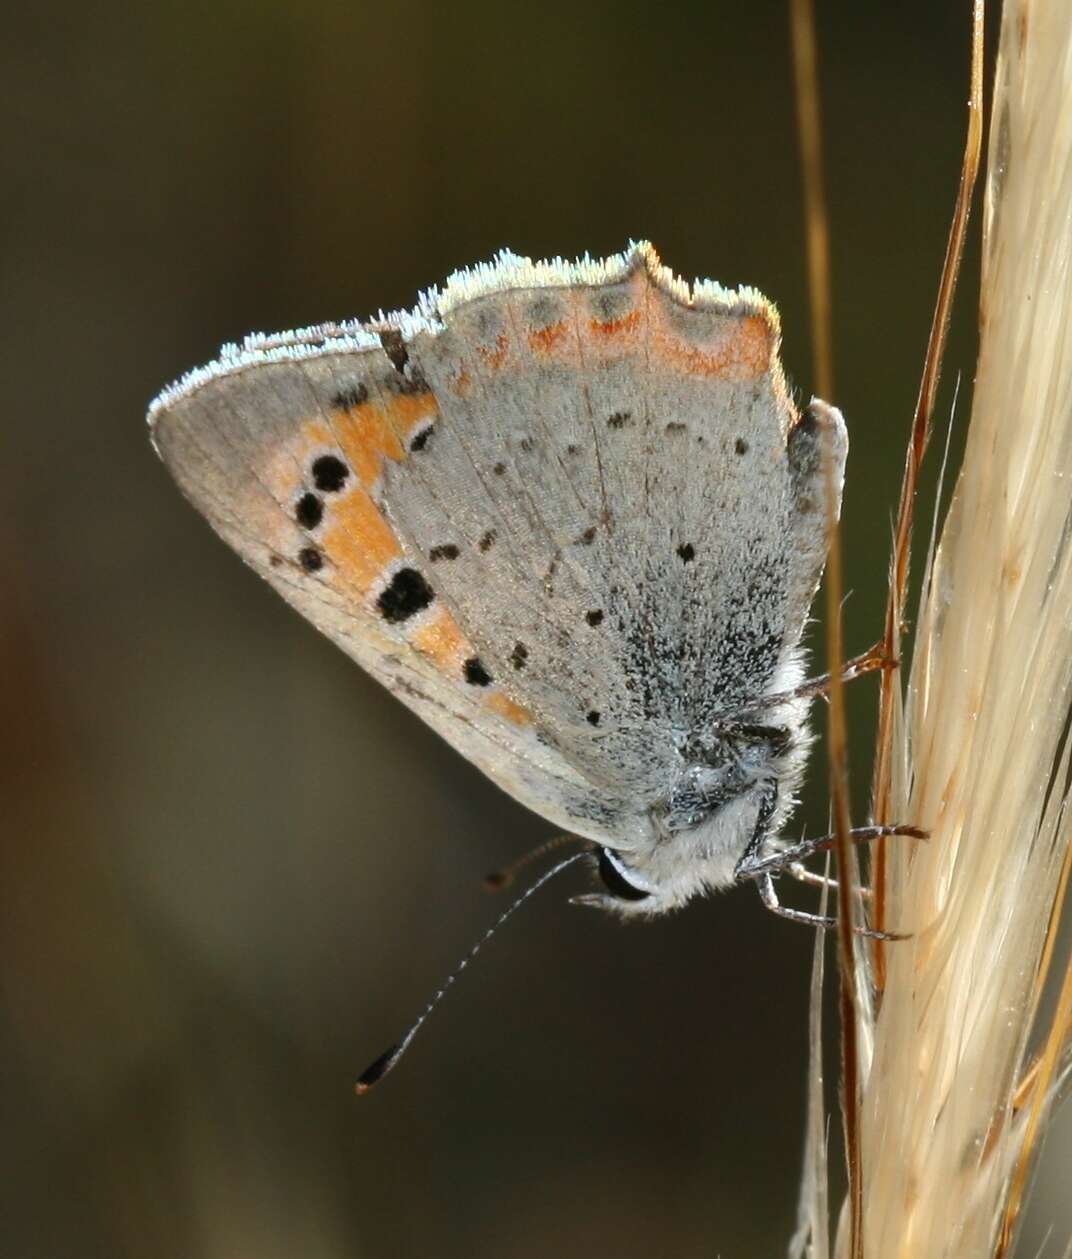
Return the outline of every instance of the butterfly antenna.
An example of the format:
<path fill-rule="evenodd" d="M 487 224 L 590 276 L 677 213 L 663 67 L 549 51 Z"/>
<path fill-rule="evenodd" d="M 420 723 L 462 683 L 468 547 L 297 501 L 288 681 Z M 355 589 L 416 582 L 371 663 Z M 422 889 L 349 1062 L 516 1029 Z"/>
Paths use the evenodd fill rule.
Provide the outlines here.
<path fill-rule="evenodd" d="M 521 870 L 548 853 L 571 843 L 587 843 L 581 837 L 567 833 L 556 836 L 538 845 L 507 865 L 488 874 L 483 880 L 482 886 L 486 891 L 495 892 L 502 890 L 510 885 Z"/>
<path fill-rule="evenodd" d="M 359 1096 L 366 1094 L 391 1071 L 401 1058 L 427 1019 L 465 969 L 487 942 L 511 916 L 522 905 L 550 880 L 588 854 L 583 852 L 573 854 L 555 865 L 543 874 L 505 909 L 468 952 L 427 1004 L 422 1012 L 399 1041 L 374 1060 L 358 1079 L 354 1089 Z"/>

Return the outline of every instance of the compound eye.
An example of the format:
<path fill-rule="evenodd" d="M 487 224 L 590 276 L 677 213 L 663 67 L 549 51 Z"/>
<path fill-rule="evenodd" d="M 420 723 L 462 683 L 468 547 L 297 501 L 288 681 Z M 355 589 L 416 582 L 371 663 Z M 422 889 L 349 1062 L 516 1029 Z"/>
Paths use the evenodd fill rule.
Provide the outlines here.
<path fill-rule="evenodd" d="M 626 868 L 614 852 L 606 847 L 600 847 L 598 857 L 598 866 L 599 874 L 606 888 L 617 898 L 630 901 L 639 901 L 647 898 L 652 894 L 629 881 Z"/>

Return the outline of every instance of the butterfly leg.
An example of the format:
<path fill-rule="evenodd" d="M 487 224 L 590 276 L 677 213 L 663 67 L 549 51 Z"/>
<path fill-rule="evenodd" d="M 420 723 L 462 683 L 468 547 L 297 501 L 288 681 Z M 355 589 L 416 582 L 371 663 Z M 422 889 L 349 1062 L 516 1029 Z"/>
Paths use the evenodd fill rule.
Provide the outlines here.
<path fill-rule="evenodd" d="M 837 925 L 837 919 L 790 908 L 781 904 L 777 896 L 772 875 L 768 871 L 753 877 L 762 902 L 767 909 L 781 917 L 801 924 L 824 929 L 831 929 Z M 888 941 L 899 941 L 907 938 L 902 934 L 888 932 L 855 925 L 853 929 L 856 935 L 872 939 Z"/>
<path fill-rule="evenodd" d="M 836 842 L 836 835 L 829 835 L 802 842 L 761 857 L 751 842 L 735 871 L 738 880 L 756 878 L 765 873 L 779 873 L 817 853 L 831 848 Z M 861 843 L 892 836 L 904 836 L 925 840 L 930 833 L 920 828 L 905 825 L 858 827 L 849 831 L 849 838 L 854 842 Z"/>
<path fill-rule="evenodd" d="M 750 708 L 741 711 L 740 716 L 761 712 L 779 704 L 801 698 L 810 699 L 827 695 L 832 684 L 833 673 L 828 672 L 806 680 L 791 690 L 764 697 Z M 869 649 L 845 662 L 841 669 L 841 682 L 848 683 L 878 670 L 897 668 L 900 662 L 886 655 L 880 642 Z"/>
<path fill-rule="evenodd" d="M 762 902 L 766 908 L 777 915 L 798 923 L 824 929 L 835 928 L 837 919 L 791 908 L 782 905 L 778 898 L 771 873 L 764 873 L 754 878 Z"/>
<path fill-rule="evenodd" d="M 766 828 L 774 811 L 778 787 L 772 782 L 761 798 L 760 809 L 752 837 L 735 870 L 737 882 L 754 881 L 764 906 L 772 912 L 790 920 L 815 927 L 828 928 L 836 924 L 834 919 L 783 906 L 777 896 L 773 875 L 786 871 L 808 882 L 816 881 L 837 888 L 837 882 L 808 872 L 801 863 L 805 858 L 830 847 L 837 841 L 834 834 L 800 843 L 765 856 L 760 855 L 767 838 Z M 857 828 L 848 833 L 855 842 L 867 842 L 882 836 L 905 835 L 916 838 L 926 838 L 928 833 L 916 827 L 899 826 Z M 905 938 L 898 934 L 855 926 L 854 933 L 869 938 L 894 941 Z"/>
<path fill-rule="evenodd" d="M 836 879 L 810 871 L 800 861 L 794 861 L 786 867 L 786 873 L 801 883 L 835 892 L 839 891 L 839 885 Z M 857 892 L 866 900 L 871 899 L 872 895 L 870 888 L 860 887 Z"/>
<path fill-rule="evenodd" d="M 749 879 L 755 882 L 762 902 L 771 912 L 796 922 L 815 927 L 828 928 L 836 925 L 835 919 L 783 906 L 778 898 L 771 869 L 778 870 L 783 867 L 764 868 L 765 863 L 760 856 L 763 846 L 768 839 L 768 825 L 776 809 L 777 797 L 777 782 L 770 781 L 765 784 L 752 837 L 735 870 L 736 881 L 741 882 Z"/>
<path fill-rule="evenodd" d="M 845 683 L 855 680 L 877 670 L 896 668 L 899 662 L 885 655 L 882 643 L 876 643 L 866 651 L 844 662 L 841 668 L 841 681 Z M 791 697 L 813 697 L 827 694 L 832 684 L 833 675 L 829 672 L 805 681 L 786 694 Z"/>

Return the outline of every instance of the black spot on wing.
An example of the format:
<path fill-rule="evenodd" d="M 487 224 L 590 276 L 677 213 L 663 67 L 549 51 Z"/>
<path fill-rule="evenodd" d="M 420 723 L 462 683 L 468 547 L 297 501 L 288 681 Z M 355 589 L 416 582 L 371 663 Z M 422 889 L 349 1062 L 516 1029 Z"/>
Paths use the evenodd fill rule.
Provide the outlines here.
<path fill-rule="evenodd" d="M 495 530 L 487 530 L 479 540 L 479 548 L 481 552 L 485 553 L 491 549 L 495 542 L 497 535 Z"/>
<path fill-rule="evenodd" d="M 610 415 L 607 420 L 607 426 L 612 429 L 621 429 L 628 423 L 631 418 L 631 412 L 624 411 L 620 412 L 616 412 Z"/>
<path fill-rule="evenodd" d="M 320 524 L 323 517 L 323 504 L 320 498 L 312 493 L 304 493 L 298 501 L 295 508 L 295 517 L 298 523 L 303 529 L 310 530 L 315 528 Z"/>
<path fill-rule="evenodd" d="M 441 560 L 452 560 L 457 559 L 460 553 L 458 546 L 452 543 L 433 546 L 429 552 L 429 557 L 432 562 L 437 562 Z"/>
<path fill-rule="evenodd" d="M 528 660 L 529 652 L 525 644 L 521 642 L 517 642 L 514 647 L 510 657 L 511 662 L 516 670 L 520 670 L 524 668 Z"/>
<path fill-rule="evenodd" d="M 586 719 L 589 724 L 593 726 L 597 726 L 600 724 L 601 714 L 598 710 L 589 710 L 586 715 Z"/>
<path fill-rule="evenodd" d="M 313 462 L 311 470 L 314 484 L 318 490 L 328 493 L 333 493 L 341 490 L 349 475 L 349 469 L 345 463 L 335 455 L 324 455 L 319 457 Z"/>
<path fill-rule="evenodd" d="M 416 569 L 407 567 L 396 570 L 388 586 L 381 592 L 376 604 L 383 618 L 390 623 L 402 623 L 414 616 L 432 603 L 435 597 L 434 591 L 422 574 Z"/>
<path fill-rule="evenodd" d="M 320 570 L 323 566 L 323 557 L 320 551 L 315 547 L 310 546 L 302 549 L 299 553 L 298 557 L 302 568 L 307 572 L 311 573 Z"/>
<path fill-rule="evenodd" d="M 331 397 L 331 406 L 336 409 L 347 410 L 355 408 L 368 401 L 368 390 L 365 384 L 359 382 L 341 389 Z"/>
<path fill-rule="evenodd" d="M 465 662 L 463 669 L 465 679 L 470 685 L 485 687 L 491 684 L 492 678 L 478 657 L 472 657 Z"/>
<path fill-rule="evenodd" d="M 743 437 L 738 437 L 735 441 L 735 451 L 737 455 L 742 456 L 748 452 L 749 448 L 748 442 Z"/>
<path fill-rule="evenodd" d="M 690 563 L 695 557 L 695 549 L 691 543 L 685 543 L 677 546 L 677 553 L 683 563 Z"/>
<path fill-rule="evenodd" d="M 585 618 L 589 626 L 596 627 L 600 625 L 605 617 L 603 611 L 599 609 L 587 611 Z"/>

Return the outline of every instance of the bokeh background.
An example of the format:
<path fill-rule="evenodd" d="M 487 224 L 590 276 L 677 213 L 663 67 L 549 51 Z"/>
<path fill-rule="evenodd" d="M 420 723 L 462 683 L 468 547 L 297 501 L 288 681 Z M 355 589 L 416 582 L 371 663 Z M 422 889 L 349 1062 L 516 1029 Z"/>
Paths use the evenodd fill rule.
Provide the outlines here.
<path fill-rule="evenodd" d="M 0 730 L 0 1006 L 4 1139 L 0 1161 L 0 1250 L 12 1259 L 463 1256 L 779 1255 L 793 1226 L 803 1113 L 810 933 L 767 915 L 747 889 L 631 930 L 567 904 L 567 886 L 544 890 L 469 972 L 389 1084 L 360 1104 L 350 1092 L 356 1073 L 398 1033 L 499 907 L 480 890 L 480 876 L 547 836 L 548 827 L 501 795 L 247 572 L 178 495 L 149 446 L 142 417 L 149 397 L 228 338 L 411 304 L 416 291 L 504 246 L 535 255 L 613 252 L 646 235 L 678 272 L 762 287 L 782 307 L 787 367 L 804 398 L 812 376 L 787 16 L 783 2 L 458 4 L 222 0 L 144 5 L 44 2 L 8 16 L 0 61 L 5 107 L 0 300 L 6 361 L 0 508 L 0 685 L 7 715 Z M 845 508 L 848 646 L 860 651 L 879 633 L 890 522 L 960 159 L 966 96 L 968 4 L 818 4 L 832 229 L 837 392 L 853 436 Z M 941 395 L 947 415 L 955 376 L 973 371 L 974 245 Z M 1058 1158 L 1049 1160 L 1026 1242 L 1071 1224 Z M 864 813 L 874 684 L 851 692 L 858 816 Z M 820 752 L 796 824 L 824 830 L 827 785 Z"/>

